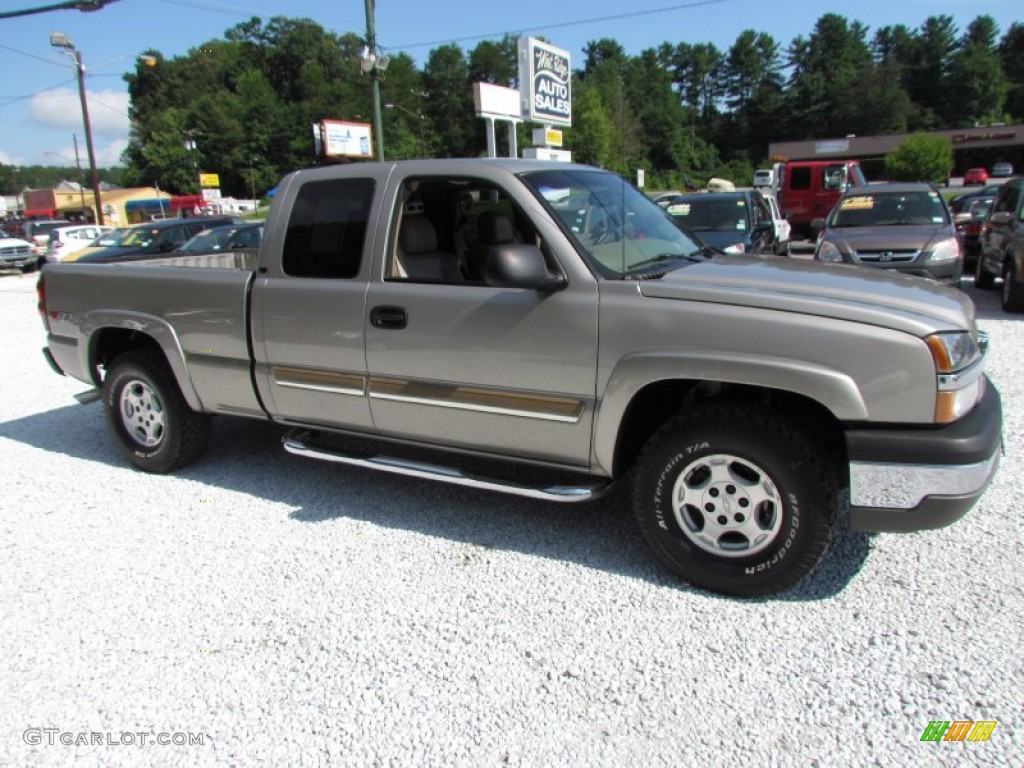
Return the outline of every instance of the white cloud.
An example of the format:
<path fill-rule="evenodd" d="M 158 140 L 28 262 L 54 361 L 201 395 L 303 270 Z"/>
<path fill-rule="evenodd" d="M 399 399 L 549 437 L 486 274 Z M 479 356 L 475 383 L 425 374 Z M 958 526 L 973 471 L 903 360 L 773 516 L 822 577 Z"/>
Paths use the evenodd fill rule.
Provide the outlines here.
<path fill-rule="evenodd" d="M 0 150 L 0 164 L 7 165 L 11 165 L 12 163 L 11 157 L 4 151 Z"/>
<path fill-rule="evenodd" d="M 82 129 L 81 103 L 78 91 L 66 88 L 59 88 L 38 93 L 31 99 L 28 109 L 29 119 L 41 126 L 47 128 L 73 131 Z M 129 128 L 128 108 L 129 98 L 126 92 L 107 90 L 103 91 L 87 91 L 90 125 L 94 136 L 114 140 L 127 139 Z"/>

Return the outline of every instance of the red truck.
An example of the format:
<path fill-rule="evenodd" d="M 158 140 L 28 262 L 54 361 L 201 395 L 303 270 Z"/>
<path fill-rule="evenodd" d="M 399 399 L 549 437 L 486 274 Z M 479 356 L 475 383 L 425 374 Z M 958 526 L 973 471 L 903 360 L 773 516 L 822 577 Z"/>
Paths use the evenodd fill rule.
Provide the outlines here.
<path fill-rule="evenodd" d="M 858 160 L 805 161 L 799 160 L 785 162 L 779 186 L 778 198 L 783 215 L 789 220 L 795 236 L 809 236 L 812 221 L 817 218 L 825 218 L 847 187 L 867 184 Z"/>

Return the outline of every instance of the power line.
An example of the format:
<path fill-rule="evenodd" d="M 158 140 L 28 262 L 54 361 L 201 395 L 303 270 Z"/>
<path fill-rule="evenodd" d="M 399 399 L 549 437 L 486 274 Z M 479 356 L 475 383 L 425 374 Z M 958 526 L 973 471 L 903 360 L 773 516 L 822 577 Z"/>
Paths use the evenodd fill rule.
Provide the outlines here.
<path fill-rule="evenodd" d="M 521 33 L 536 32 L 607 21 L 612 21 L 689 9 L 728 2 L 733 0 L 698 0 L 693 2 L 653 9 L 576 20 L 543 25 L 515 30 Z M 400 45 L 386 46 L 387 50 L 403 50 L 411 48 L 417 48 L 486 39 L 512 34 L 509 30 L 463 37 Z"/>
<path fill-rule="evenodd" d="M 111 2 L 116 2 L 116 0 L 70 0 L 45 6 L 12 11 L 4 11 L 0 12 L 0 19 L 12 18 L 60 10 L 79 10 L 85 12 L 98 11 Z"/>

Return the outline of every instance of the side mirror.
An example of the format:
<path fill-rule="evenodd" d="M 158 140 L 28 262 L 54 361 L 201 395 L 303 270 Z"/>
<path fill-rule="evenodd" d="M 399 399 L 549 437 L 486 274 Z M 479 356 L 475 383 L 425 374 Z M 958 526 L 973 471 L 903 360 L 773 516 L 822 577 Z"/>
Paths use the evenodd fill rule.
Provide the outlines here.
<path fill-rule="evenodd" d="M 564 288 L 567 282 L 564 276 L 551 274 L 541 251 L 537 246 L 513 243 L 493 246 L 488 251 L 483 278 L 488 286 L 497 287 L 530 289 L 545 292 L 555 292 Z"/>
<path fill-rule="evenodd" d="M 991 214 L 990 219 L 992 224 L 1009 225 L 1013 218 L 1010 212 L 1003 211 Z"/>
<path fill-rule="evenodd" d="M 810 226 L 811 230 L 815 233 L 820 232 L 826 228 L 826 223 L 824 218 L 816 218 L 811 221 Z"/>
<path fill-rule="evenodd" d="M 169 240 L 162 240 L 159 245 L 159 250 L 164 253 L 172 251 L 175 247 L 175 243 Z"/>
<path fill-rule="evenodd" d="M 962 212 L 956 214 L 954 218 L 955 223 L 959 224 L 969 222 L 973 219 L 972 213 Z"/>

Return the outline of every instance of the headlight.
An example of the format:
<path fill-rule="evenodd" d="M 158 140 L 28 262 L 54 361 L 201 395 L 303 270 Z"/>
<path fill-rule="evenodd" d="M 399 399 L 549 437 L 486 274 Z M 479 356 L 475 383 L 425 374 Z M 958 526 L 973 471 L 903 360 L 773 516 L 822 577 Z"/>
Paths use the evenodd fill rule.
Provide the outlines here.
<path fill-rule="evenodd" d="M 743 243 L 738 243 L 725 247 L 723 250 L 724 253 L 745 253 L 745 247 Z"/>
<path fill-rule="evenodd" d="M 931 253 L 925 260 L 931 263 L 953 261 L 961 257 L 959 242 L 954 238 L 948 238 L 938 243 L 931 249 Z"/>
<path fill-rule="evenodd" d="M 979 349 L 974 339 L 969 332 L 951 332 L 934 334 L 924 339 L 932 355 L 937 373 L 944 374 L 954 373 L 971 365 L 979 355 Z"/>
<path fill-rule="evenodd" d="M 934 333 L 924 339 L 932 355 L 937 374 L 937 387 L 934 417 L 935 423 L 950 423 L 970 411 L 984 394 L 985 382 L 980 365 L 971 367 L 983 353 L 969 332 Z"/>
<path fill-rule="evenodd" d="M 822 241 L 818 246 L 815 253 L 815 259 L 824 262 L 843 262 L 842 255 L 837 246 L 830 241 Z"/>

